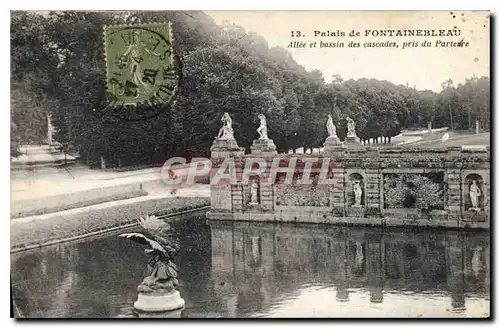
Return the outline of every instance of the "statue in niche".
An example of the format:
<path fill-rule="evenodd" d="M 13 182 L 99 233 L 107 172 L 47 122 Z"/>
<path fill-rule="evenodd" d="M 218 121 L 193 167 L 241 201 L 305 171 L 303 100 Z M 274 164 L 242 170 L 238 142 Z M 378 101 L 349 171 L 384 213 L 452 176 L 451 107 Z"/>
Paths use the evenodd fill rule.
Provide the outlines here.
<path fill-rule="evenodd" d="M 469 194 L 472 205 L 472 208 L 468 210 L 480 211 L 479 206 L 479 198 L 481 195 L 481 191 L 478 185 L 476 180 L 473 180 L 471 186 L 470 184 Z"/>
<path fill-rule="evenodd" d="M 354 120 L 352 118 L 348 117 L 346 118 L 347 122 L 347 127 L 348 131 L 347 136 L 350 137 L 356 137 L 355 124 Z"/>
<path fill-rule="evenodd" d="M 220 129 L 217 137 L 216 140 L 234 140 L 233 130 L 232 125 L 232 120 L 230 117 L 229 113 L 225 112 L 222 117 L 221 120 L 223 123 L 223 125 Z"/>
<path fill-rule="evenodd" d="M 262 140 L 269 139 L 268 137 L 267 130 L 267 126 L 266 117 L 263 115 L 265 114 L 259 114 L 258 117 L 260 121 L 260 125 L 258 129 L 257 127 L 257 131 L 259 135 L 259 139 Z"/>
<path fill-rule="evenodd" d="M 353 206 L 356 207 L 361 207 L 362 191 L 360 181 L 355 180 L 353 184 L 353 188 L 355 201 Z"/>
<path fill-rule="evenodd" d="M 327 128 L 328 134 L 328 138 L 335 138 L 337 137 L 336 132 L 336 128 L 333 122 L 333 119 L 331 114 L 328 114 L 328 118 L 326 126 Z"/>
<path fill-rule="evenodd" d="M 253 205 L 257 205 L 258 203 L 258 189 L 259 187 L 256 179 L 253 179 L 250 186 L 250 204 Z"/>

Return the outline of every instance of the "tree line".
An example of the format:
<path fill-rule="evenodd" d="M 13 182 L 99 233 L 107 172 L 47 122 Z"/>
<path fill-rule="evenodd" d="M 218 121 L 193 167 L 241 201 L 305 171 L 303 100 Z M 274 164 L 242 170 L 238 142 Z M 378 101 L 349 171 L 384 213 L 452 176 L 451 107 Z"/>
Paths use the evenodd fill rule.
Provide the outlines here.
<path fill-rule="evenodd" d="M 218 26 L 211 17 L 202 12 L 165 11 L 161 12 L 52 12 L 46 15 L 13 11 L 11 15 L 11 145 L 14 153 L 18 144 L 43 142 L 46 137 L 47 115 L 51 117 L 56 130 L 54 138 L 61 143 L 66 151 L 77 151 L 87 164 L 97 167 L 103 158 L 108 166 L 124 166 L 162 163 L 171 156 L 206 156 L 221 124 L 220 119 L 224 111 L 231 114 L 236 138 L 241 147 L 249 147 L 257 136 L 258 114 L 263 113 L 267 116 L 269 134 L 279 151 L 286 152 L 290 149 L 320 147 L 328 135 L 325 126 L 328 113 L 332 114 L 340 140 L 345 138 L 347 128 L 345 118 L 349 116 L 355 120 L 358 136 L 362 139 L 396 136 L 405 128 L 426 127 L 429 121 L 436 127 L 448 126 L 455 129 L 472 129 L 478 119 L 483 129 L 490 130 L 490 82 L 488 77 L 473 77 L 455 86 L 451 80 L 444 82 L 440 93 L 372 79 L 344 80 L 339 76 L 334 76 L 332 82 L 326 84 L 320 70 L 307 71 L 282 47 L 269 47 L 265 39 L 238 26 L 225 24 Z M 147 119 L 126 119 L 125 108 L 118 114 L 106 109 L 105 68 L 103 49 L 103 25 L 125 24 L 172 21 L 176 57 L 183 68 L 175 103 L 154 109 L 159 114 Z M 137 108 L 137 115 L 147 113 L 151 108 Z"/>

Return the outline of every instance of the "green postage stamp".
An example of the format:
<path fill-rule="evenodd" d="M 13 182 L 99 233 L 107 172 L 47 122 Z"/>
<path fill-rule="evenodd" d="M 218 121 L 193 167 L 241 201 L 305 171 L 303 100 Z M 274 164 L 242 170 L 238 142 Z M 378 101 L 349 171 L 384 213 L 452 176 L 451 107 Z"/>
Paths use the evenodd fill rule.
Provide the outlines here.
<path fill-rule="evenodd" d="M 115 25 L 104 27 L 104 38 L 106 69 L 106 81 L 107 91 L 111 106 L 126 106 L 149 105 L 168 103 L 174 95 L 177 89 L 177 79 L 174 66 L 172 42 L 173 42 L 171 23 L 159 24 Z"/>

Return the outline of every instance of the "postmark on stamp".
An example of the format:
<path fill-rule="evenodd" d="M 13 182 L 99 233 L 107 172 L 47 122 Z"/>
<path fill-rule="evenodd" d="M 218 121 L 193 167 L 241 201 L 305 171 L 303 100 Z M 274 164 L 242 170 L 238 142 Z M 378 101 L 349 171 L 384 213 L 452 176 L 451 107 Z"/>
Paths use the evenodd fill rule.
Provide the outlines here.
<path fill-rule="evenodd" d="M 110 107 L 146 105 L 155 105 L 169 102 L 177 91 L 177 78 L 175 72 L 173 50 L 172 45 L 173 41 L 171 23 L 161 24 L 115 25 L 104 27 L 104 38 L 106 69 L 106 84 Z"/>

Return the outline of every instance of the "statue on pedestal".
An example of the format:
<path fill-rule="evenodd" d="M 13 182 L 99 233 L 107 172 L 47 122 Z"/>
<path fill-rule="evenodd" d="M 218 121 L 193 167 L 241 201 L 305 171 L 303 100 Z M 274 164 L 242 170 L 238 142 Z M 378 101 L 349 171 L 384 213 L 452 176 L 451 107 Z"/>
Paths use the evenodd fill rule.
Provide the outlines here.
<path fill-rule="evenodd" d="M 267 123 L 266 118 L 264 114 L 259 114 L 258 117 L 260 121 L 260 126 L 256 129 L 259 135 L 259 139 L 254 139 L 252 145 L 250 146 L 251 152 L 254 155 L 274 156 L 277 152 L 273 140 L 268 137 Z"/>
<path fill-rule="evenodd" d="M 481 191 L 478 185 L 476 180 L 473 180 L 469 190 L 469 195 L 471 200 L 472 206 L 471 210 L 479 211 L 479 198 L 481 195 Z"/>
<path fill-rule="evenodd" d="M 269 139 L 268 136 L 267 131 L 267 127 L 266 116 L 265 118 L 264 114 L 259 114 L 258 117 L 260 120 L 260 125 L 257 131 L 259 135 L 259 139 Z"/>
<path fill-rule="evenodd" d="M 328 118 L 326 126 L 327 128 L 328 134 L 328 138 L 337 138 L 336 132 L 336 128 L 333 122 L 333 119 L 331 114 L 328 114 Z"/>
<path fill-rule="evenodd" d="M 360 181 L 354 181 L 353 186 L 354 195 L 355 199 L 354 207 L 361 207 L 362 191 L 361 184 L 360 186 Z"/>
<path fill-rule="evenodd" d="M 343 147 L 341 142 L 337 135 L 336 131 L 336 127 L 333 122 L 332 114 L 328 114 L 328 118 L 326 124 L 328 135 L 323 145 L 324 147 L 323 151 L 326 153 L 331 152 L 336 152 Z"/>
<path fill-rule="evenodd" d="M 352 118 L 348 117 L 346 118 L 347 122 L 347 130 L 348 128 L 347 136 L 350 137 L 356 137 L 355 124 L 354 120 Z"/>
<path fill-rule="evenodd" d="M 128 239 L 140 244 L 149 247 L 144 251 L 150 258 L 148 262 L 148 275 L 138 287 L 138 299 L 134 304 L 134 308 L 140 311 L 147 312 L 161 312 L 170 311 L 182 308 L 185 303 L 176 288 L 179 285 L 176 265 L 172 262 L 179 249 L 179 243 L 174 240 L 168 233 L 169 227 L 163 220 L 159 220 L 154 216 L 146 216 L 146 218 L 141 218 L 137 221 L 143 229 L 145 234 L 133 232 L 119 235 L 119 237 Z"/>
<path fill-rule="evenodd" d="M 222 117 L 221 120 L 223 122 L 223 126 L 220 128 L 217 138 L 216 136 L 216 140 L 234 140 L 234 138 L 232 126 L 232 120 L 230 117 L 229 113 L 225 112 Z"/>

